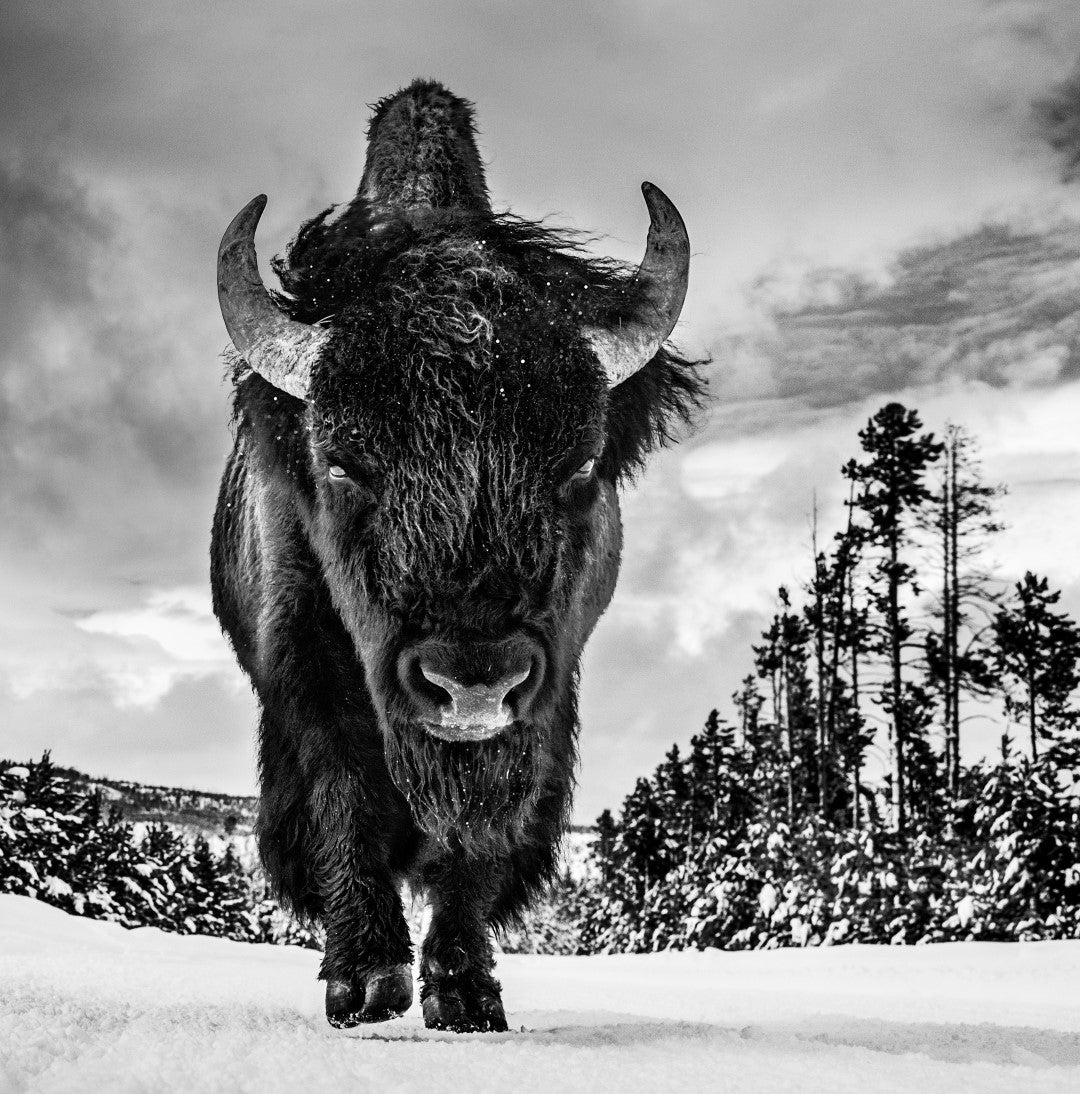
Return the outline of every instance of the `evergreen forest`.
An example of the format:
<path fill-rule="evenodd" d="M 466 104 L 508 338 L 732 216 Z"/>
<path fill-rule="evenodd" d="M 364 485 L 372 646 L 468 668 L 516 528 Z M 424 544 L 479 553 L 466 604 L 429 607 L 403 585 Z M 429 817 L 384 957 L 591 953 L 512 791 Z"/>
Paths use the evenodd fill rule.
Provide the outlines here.
<path fill-rule="evenodd" d="M 238 854 L 236 844 L 226 837 L 212 841 L 203 834 L 190 835 L 173 823 L 126 821 L 120 808 L 106 802 L 100 786 L 89 786 L 69 770 L 56 767 L 47 751 L 40 760 L 23 765 L 0 762 L 0 891 L 33 896 L 73 914 L 118 922 L 128 928 L 151 926 L 173 933 L 210 935 L 244 941 L 316 946 L 315 936 L 284 913 L 269 894 L 264 879 Z"/>
<path fill-rule="evenodd" d="M 1010 587 L 986 563 L 993 538 L 1004 530 L 995 510 L 1003 488 L 983 481 L 976 442 L 962 427 L 949 425 L 941 438 L 925 431 L 917 412 L 893 402 L 878 410 L 859 433 L 860 453 L 841 468 L 847 495 L 844 526 L 822 543 L 814 514 L 806 579 L 801 589 L 779 588 L 774 614 L 751 652 L 752 668 L 733 697 L 730 721 L 713 710 L 684 753 L 674 746 L 651 776 L 640 778 L 617 816 L 601 814 L 588 884 L 563 883 L 561 897 L 580 952 L 648 951 L 687 947 L 755 948 L 860 942 L 887 943 L 1080 937 L 1080 800 L 1078 794 L 1080 631 L 1046 577 L 1028 572 Z M 976 721 L 992 723 L 998 746 L 991 756 L 967 763 L 963 738 Z"/>

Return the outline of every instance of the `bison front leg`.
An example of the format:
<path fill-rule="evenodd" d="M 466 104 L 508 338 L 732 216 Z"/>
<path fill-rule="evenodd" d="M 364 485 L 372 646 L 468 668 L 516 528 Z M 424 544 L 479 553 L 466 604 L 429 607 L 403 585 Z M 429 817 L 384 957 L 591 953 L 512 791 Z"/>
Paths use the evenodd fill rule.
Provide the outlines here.
<path fill-rule="evenodd" d="M 412 1003 L 412 946 L 396 882 L 381 855 L 376 833 L 369 832 L 347 798 L 342 798 L 342 787 L 336 787 L 331 795 L 323 798 L 319 827 L 319 845 L 317 879 L 322 899 L 325 948 L 318 978 L 326 981 L 325 1012 L 330 1025 L 342 1028 L 394 1018 L 404 1013 Z"/>
<path fill-rule="evenodd" d="M 426 1027 L 462 1032 L 507 1030 L 507 1024 L 501 997 L 501 986 L 492 974 L 494 966 L 488 919 L 497 886 L 499 867 L 494 861 L 456 854 L 428 874 L 428 891 L 432 909 L 431 925 L 422 946 L 421 975 L 421 997 Z"/>
<path fill-rule="evenodd" d="M 413 997 L 412 952 L 398 894 L 382 879 L 370 875 L 352 881 L 344 887 L 340 898 L 328 906 L 325 922 L 326 942 L 319 978 L 326 981 L 325 1010 L 328 1023 L 338 1028 L 347 1028 L 362 1023 L 381 1022 L 401 1015 L 411 1006 Z"/>

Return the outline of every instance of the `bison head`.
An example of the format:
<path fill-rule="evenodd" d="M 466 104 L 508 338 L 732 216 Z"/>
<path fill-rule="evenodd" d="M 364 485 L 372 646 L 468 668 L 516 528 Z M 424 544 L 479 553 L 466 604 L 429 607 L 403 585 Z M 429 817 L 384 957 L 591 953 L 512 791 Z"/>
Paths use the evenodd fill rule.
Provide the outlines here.
<path fill-rule="evenodd" d="M 645 257 L 636 271 L 592 259 L 545 228 L 490 212 L 468 111 L 442 118 L 425 140 L 441 153 L 401 147 L 401 112 L 417 113 L 418 95 L 404 93 L 378 107 L 358 197 L 335 220 L 325 214 L 306 225 L 276 268 L 290 297 L 268 294 L 258 273 L 253 236 L 266 199 L 258 196 L 236 216 L 221 242 L 218 277 L 222 315 L 240 359 L 238 405 L 261 433 L 260 455 L 294 504 L 300 533 L 352 638 L 392 773 L 425 828 L 438 834 L 513 823 L 541 788 L 552 756 L 573 756 L 576 670 L 581 648 L 613 589 L 621 544 L 615 483 L 692 403 L 698 391 L 691 366 L 661 348 L 675 323 L 686 291 L 689 247 L 683 222 L 668 198 L 647 182 L 643 188 L 651 219 Z"/>

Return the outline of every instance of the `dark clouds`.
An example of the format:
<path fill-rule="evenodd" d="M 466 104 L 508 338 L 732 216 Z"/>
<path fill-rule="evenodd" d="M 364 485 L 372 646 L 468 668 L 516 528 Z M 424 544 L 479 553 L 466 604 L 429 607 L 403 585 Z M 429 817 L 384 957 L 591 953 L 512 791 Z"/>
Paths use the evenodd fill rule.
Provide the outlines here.
<path fill-rule="evenodd" d="M 33 535 L 26 521 L 41 513 L 53 520 L 66 509 L 67 494 L 55 463 L 71 459 L 78 465 L 86 458 L 88 439 L 86 414 L 78 406 L 78 393 L 69 389 L 71 378 L 53 356 L 52 338 L 63 338 L 67 352 L 86 359 L 86 340 L 92 340 L 96 282 L 115 229 L 109 215 L 91 207 L 85 192 L 49 163 L 36 165 L 36 171 L 0 161 L 0 317 L 5 337 L 0 349 L 0 497 L 9 511 L 19 510 L 22 520 L 5 524 L 6 535 Z M 75 377 L 77 388 L 88 388 Z"/>
<path fill-rule="evenodd" d="M 1065 221 L 1044 229 L 1025 229 L 993 224 L 948 240 L 902 251 L 883 278 L 876 279 L 852 270 L 814 270 L 794 286 L 783 288 L 768 279 L 758 283 L 757 298 L 763 308 L 782 294 L 799 300 L 798 305 L 775 305 L 769 330 L 716 350 L 718 359 L 741 358 L 741 368 L 730 381 L 748 386 L 744 394 L 796 400 L 809 407 L 836 406 L 917 387 L 964 382 L 1019 388 L 1050 385 L 1075 376 L 1080 365 L 1080 223 Z"/>
<path fill-rule="evenodd" d="M 110 244 L 114 229 L 113 219 L 102 209 L 93 207 L 85 190 L 63 175 L 55 163 L 41 163 L 36 170 L 0 161 L 0 244 L 5 261 L 0 271 L 3 294 L 0 298 L 0 314 L 7 329 L 42 291 L 54 298 L 81 303 L 90 300 L 95 258 Z"/>
<path fill-rule="evenodd" d="M 1036 119 L 1042 136 L 1060 156 L 1063 164 L 1062 173 L 1065 181 L 1075 181 L 1080 179 L 1080 62 L 1070 77 L 1060 82 L 1047 96 L 1036 101 L 1034 107 Z"/>
<path fill-rule="evenodd" d="M 189 522 L 192 509 L 177 505 L 178 495 L 212 486 L 213 452 L 223 446 L 225 409 L 211 407 L 220 369 L 200 327 L 185 321 L 172 306 L 187 304 L 176 292 L 157 301 L 142 294 L 156 282 L 127 241 L 131 226 L 115 210 L 97 201 L 51 160 L 0 161 L 0 316 L 4 332 L 0 353 L 0 504 L 21 517 L 4 523 L 0 536 L 32 550 L 57 551 L 57 562 L 131 563 L 132 577 L 154 578 L 153 555 L 169 570 L 174 566 L 177 540 L 162 542 L 162 531 Z M 191 381 L 197 349 L 205 353 L 198 384 Z"/>

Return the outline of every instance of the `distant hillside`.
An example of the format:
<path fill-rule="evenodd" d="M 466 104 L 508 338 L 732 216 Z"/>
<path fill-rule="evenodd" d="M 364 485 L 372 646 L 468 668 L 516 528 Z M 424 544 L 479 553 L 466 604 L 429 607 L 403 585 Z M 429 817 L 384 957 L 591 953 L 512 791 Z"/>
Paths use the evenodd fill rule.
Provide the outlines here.
<path fill-rule="evenodd" d="M 90 790 L 99 789 L 105 801 L 121 810 L 124 821 L 135 823 L 162 822 L 179 829 L 188 836 L 220 837 L 233 836 L 243 839 L 252 835 L 258 804 L 257 796 L 238 796 L 184 788 L 148 785 L 136 782 L 89 775 L 75 768 L 53 765 L 56 773 Z M 564 846 L 564 863 L 575 877 L 580 876 L 587 850 L 595 834 L 593 826 L 571 825 Z M 0 759 L 0 769 L 15 761 Z"/>
<path fill-rule="evenodd" d="M 125 821 L 136 823 L 165 823 L 178 829 L 188 836 L 250 836 L 254 825 L 258 799 L 253 796 L 237 796 L 183 788 L 145 785 L 137 782 L 92 776 L 73 768 L 56 766 L 57 773 L 90 790 L 98 789 L 106 802 L 120 810 Z M 11 761 L 0 761 L 1 768 Z"/>

